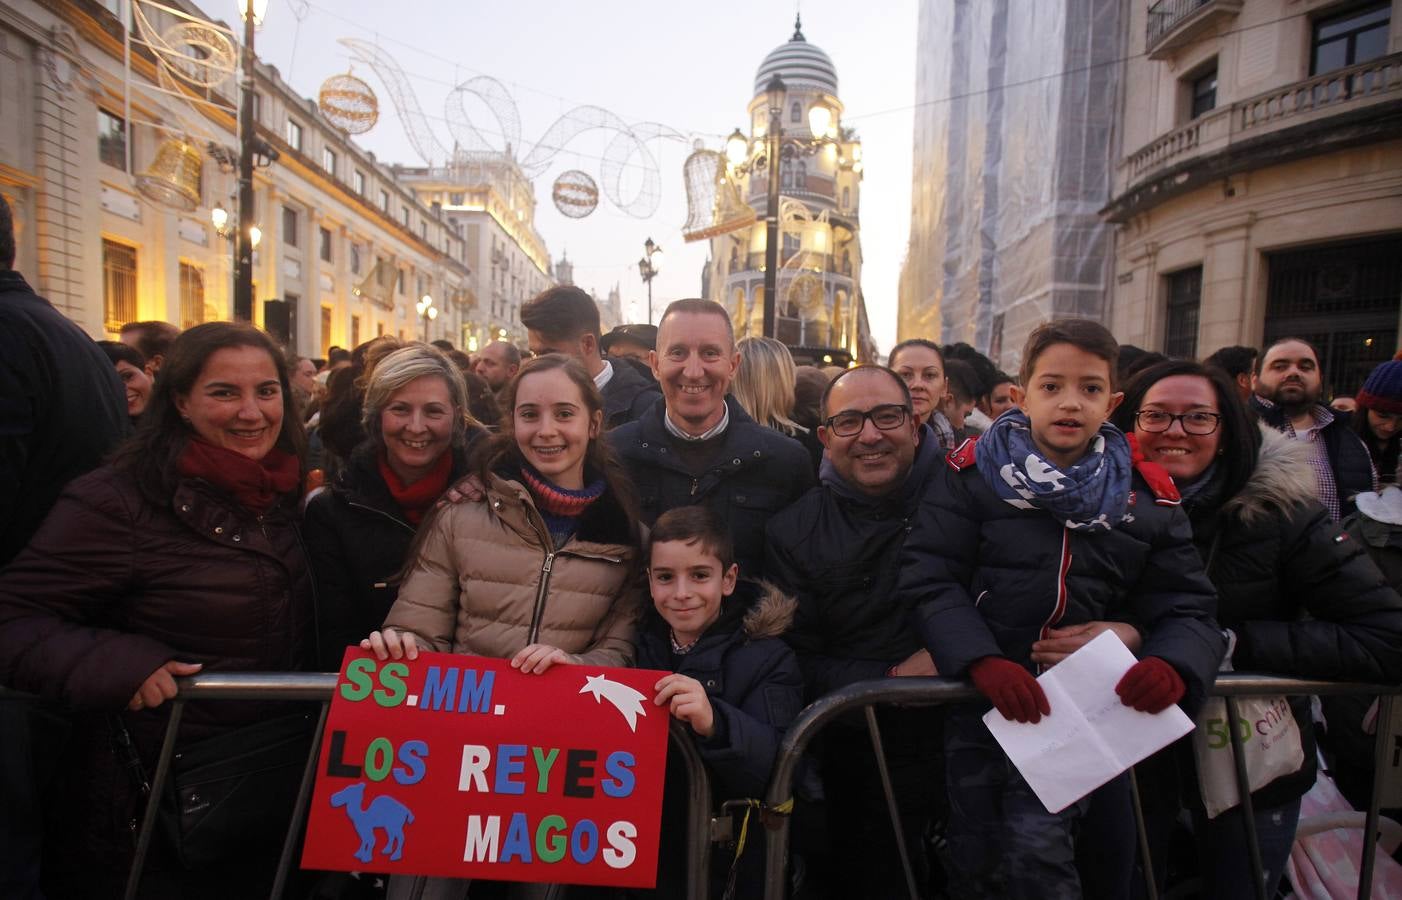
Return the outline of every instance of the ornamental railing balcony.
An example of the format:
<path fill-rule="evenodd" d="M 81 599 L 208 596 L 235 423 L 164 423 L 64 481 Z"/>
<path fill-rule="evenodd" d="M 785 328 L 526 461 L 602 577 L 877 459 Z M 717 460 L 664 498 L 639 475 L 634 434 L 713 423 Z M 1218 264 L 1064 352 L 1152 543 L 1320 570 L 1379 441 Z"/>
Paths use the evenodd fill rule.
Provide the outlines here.
<path fill-rule="evenodd" d="M 1126 187 L 1131 187 L 1179 164 L 1282 130 L 1402 98 L 1402 52 L 1279 87 L 1210 111 L 1156 139 L 1125 159 Z"/>
<path fill-rule="evenodd" d="M 1146 47 L 1151 59 L 1159 59 L 1192 42 L 1221 19 L 1235 17 L 1243 5 L 1242 0 L 1158 0 L 1149 7 L 1147 22 Z"/>

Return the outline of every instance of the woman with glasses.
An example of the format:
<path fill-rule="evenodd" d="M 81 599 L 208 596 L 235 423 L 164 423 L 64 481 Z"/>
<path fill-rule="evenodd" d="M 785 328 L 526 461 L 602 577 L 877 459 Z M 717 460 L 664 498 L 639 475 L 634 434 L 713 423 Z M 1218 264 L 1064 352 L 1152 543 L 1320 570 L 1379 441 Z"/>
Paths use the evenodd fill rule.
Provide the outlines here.
<path fill-rule="evenodd" d="M 1209 576 L 1219 594 L 1218 622 L 1227 630 L 1232 669 L 1299 677 L 1392 684 L 1402 678 L 1402 603 L 1356 541 L 1346 540 L 1316 497 L 1308 446 L 1256 425 L 1227 377 L 1192 361 L 1170 360 L 1150 366 L 1131 381 L 1113 421 L 1136 440 L 1139 454 L 1167 470 L 1178 487 Z M 1239 806 L 1209 820 L 1198 799 L 1193 759 L 1185 738 L 1174 752 L 1157 760 L 1167 777 L 1139 778 L 1141 787 L 1157 794 L 1145 800 L 1163 829 L 1153 856 L 1161 866 L 1178 800 L 1175 783 L 1192 812 L 1200 856 L 1203 897 L 1253 897 L 1244 823 Z M 1316 758 L 1308 697 L 1289 700 L 1302 738 L 1304 763 L 1297 772 L 1277 778 L 1251 794 L 1268 895 L 1273 897 L 1294 837 L 1302 795 L 1315 783 Z M 1041 662 L 1055 662 L 1043 645 Z"/>

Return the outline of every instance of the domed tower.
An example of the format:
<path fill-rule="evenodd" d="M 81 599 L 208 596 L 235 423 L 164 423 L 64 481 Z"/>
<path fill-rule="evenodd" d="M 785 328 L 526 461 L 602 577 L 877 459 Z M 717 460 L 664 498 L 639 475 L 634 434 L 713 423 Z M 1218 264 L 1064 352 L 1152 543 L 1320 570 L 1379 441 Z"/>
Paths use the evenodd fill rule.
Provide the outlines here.
<path fill-rule="evenodd" d="M 748 106 L 748 134 L 738 129 L 729 142 L 730 178 L 758 217 L 754 225 L 712 238 L 707 282 L 710 296 L 730 311 L 738 337 L 763 334 L 764 293 L 769 179 L 768 159 L 771 117 L 778 120 L 780 145 L 779 212 L 780 229 L 775 336 L 808 361 L 820 363 L 871 358 L 872 347 L 860 288 L 861 263 L 859 212 L 862 171 L 860 143 L 854 130 L 843 126 L 837 70 L 826 52 L 806 40 L 797 17 L 793 36 L 768 54 L 756 71 L 753 96 Z M 768 89 L 775 74 L 783 81 L 784 91 L 771 97 Z"/>

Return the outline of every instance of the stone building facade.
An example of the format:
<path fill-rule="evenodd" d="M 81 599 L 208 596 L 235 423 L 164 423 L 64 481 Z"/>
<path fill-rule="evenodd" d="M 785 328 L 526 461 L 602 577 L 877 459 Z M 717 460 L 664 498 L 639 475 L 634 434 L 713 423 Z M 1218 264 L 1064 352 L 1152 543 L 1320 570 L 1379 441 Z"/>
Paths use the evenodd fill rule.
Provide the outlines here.
<path fill-rule="evenodd" d="M 1231 343 L 1260 346 L 1282 336 L 1302 336 L 1319 345 L 1329 393 L 1354 393 L 1373 366 L 1396 352 L 1402 311 L 1402 1 L 1345 3 L 1322 0 L 1202 0 L 1131 5 L 1122 125 L 1124 151 L 1104 218 L 1118 226 L 1108 323 L 1123 341 L 1184 356 L 1202 356 Z"/>
<path fill-rule="evenodd" d="M 8 126 L 0 130 L 0 188 L 15 210 L 20 245 L 16 267 L 53 303 L 95 337 L 112 336 L 122 322 L 157 318 L 183 326 L 232 317 L 233 241 L 214 226 L 215 207 L 227 211 L 229 235 L 236 221 L 237 174 L 219 169 L 208 142 L 237 153 L 236 80 L 232 79 L 211 92 L 179 98 L 155 91 L 158 70 L 149 52 L 129 44 L 121 21 L 108 6 L 91 0 L 0 0 L 0 112 Z M 413 189 L 328 122 L 310 99 L 299 97 L 271 67 L 258 64 L 255 74 L 257 134 L 280 154 L 275 163 L 255 171 L 256 214 L 262 238 L 254 254 L 254 319 L 303 355 L 322 355 L 332 345 L 351 346 L 378 335 L 458 339 L 479 314 L 475 262 L 467 239 L 439 209 L 421 201 Z M 201 153 L 195 209 L 179 210 L 151 201 L 136 188 L 168 141 L 185 134 Z M 159 30 L 184 22 L 147 4 L 142 9 Z M 440 312 L 431 323 L 419 317 L 414 305 L 427 294 Z M 208 16 L 192 4 L 167 3 L 201 19 Z"/>
<path fill-rule="evenodd" d="M 1176 355 L 1202 357 L 1227 344 L 1261 345 L 1281 336 L 1300 335 L 1320 345 L 1330 393 L 1351 393 L 1375 364 L 1397 350 L 1402 301 L 1402 0 L 1030 0 L 1026 3 L 925 0 L 921 7 L 911 237 L 901 283 L 900 336 L 969 341 L 1012 372 L 1023 338 L 1036 323 L 1058 315 L 1085 315 L 1104 321 L 1122 342 Z"/>

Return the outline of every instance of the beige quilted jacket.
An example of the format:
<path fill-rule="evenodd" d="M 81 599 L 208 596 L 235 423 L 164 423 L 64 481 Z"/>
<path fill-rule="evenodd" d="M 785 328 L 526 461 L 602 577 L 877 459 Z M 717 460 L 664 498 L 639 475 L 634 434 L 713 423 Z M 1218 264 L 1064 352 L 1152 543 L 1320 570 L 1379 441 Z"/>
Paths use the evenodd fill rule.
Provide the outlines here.
<path fill-rule="evenodd" d="M 583 514 L 578 533 L 557 551 L 527 489 L 519 482 L 491 476 L 485 503 L 460 503 L 439 511 L 431 523 L 384 626 L 414 633 L 421 645 L 437 651 L 508 658 L 533 641 L 553 645 L 594 665 L 625 666 L 633 661 L 635 628 L 642 593 L 633 575 L 637 558 L 636 528 L 607 492 Z"/>

